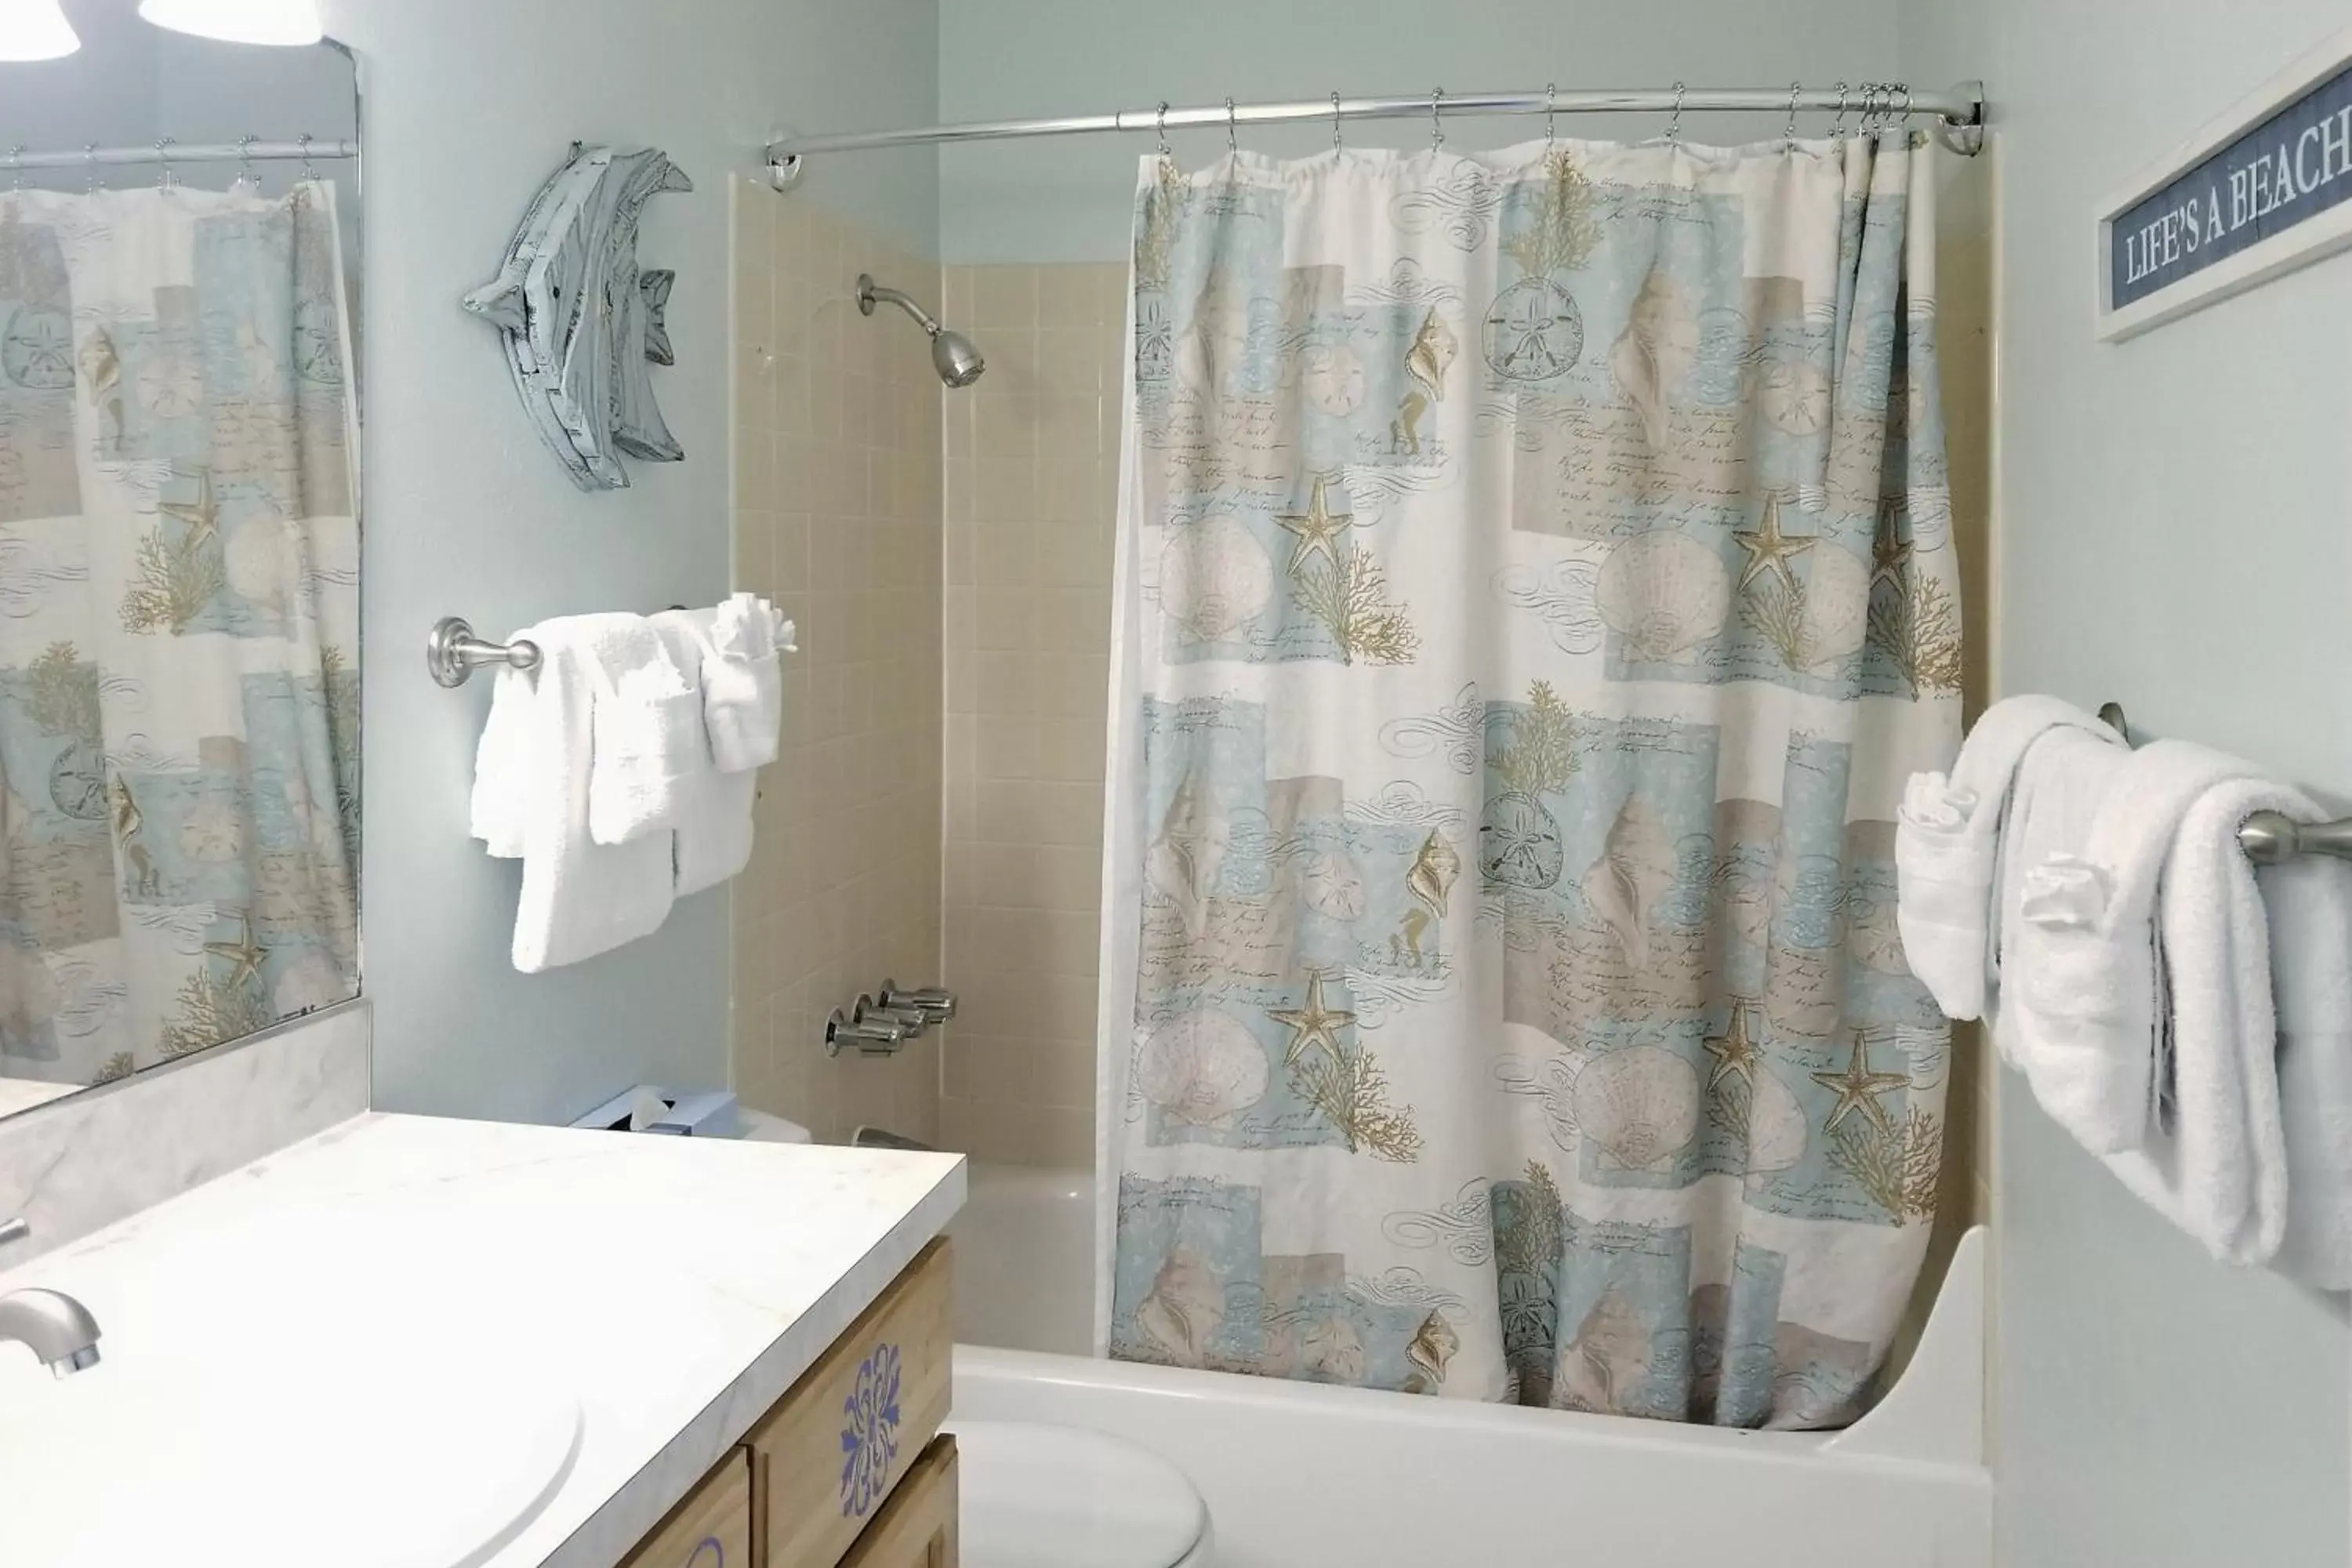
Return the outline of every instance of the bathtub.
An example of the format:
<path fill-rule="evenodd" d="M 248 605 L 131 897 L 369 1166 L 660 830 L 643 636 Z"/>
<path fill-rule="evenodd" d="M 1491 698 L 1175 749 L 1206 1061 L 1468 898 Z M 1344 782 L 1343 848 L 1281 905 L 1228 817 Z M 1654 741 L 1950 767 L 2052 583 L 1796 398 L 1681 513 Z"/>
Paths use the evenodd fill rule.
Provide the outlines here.
<path fill-rule="evenodd" d="M 1670 1568 L 1720 1560 L 1750 1568 L 1989 1568 L 1992 1490 L 1982 1447 L 1984 1235 L 1964 1237 L 1914 1357 L 1893 1389 L 1862 1422 L 1839 1434 L 1757 1433 L 1455 1402 L 1090 1359 L 1092 1178 L 1088 1173 L 975 1166 L 967 1205 L 950 1230 L 957 1242 L 954 1409 L 963 1418 L 1054 1422 L 1112 1431 L 1160 1451 L 1192 1476 L 1214 1517 L 1217 1568 L 1460 1568 L 1502 1563 L 1609 1563 L 1614 1568 Z"/>

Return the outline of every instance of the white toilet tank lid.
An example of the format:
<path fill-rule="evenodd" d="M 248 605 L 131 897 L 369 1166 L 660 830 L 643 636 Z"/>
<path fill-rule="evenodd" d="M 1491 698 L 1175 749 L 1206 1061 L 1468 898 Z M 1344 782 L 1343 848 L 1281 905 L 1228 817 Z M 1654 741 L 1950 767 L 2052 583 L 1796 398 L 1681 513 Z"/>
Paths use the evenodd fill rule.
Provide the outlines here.
<path fill-rule="evenodd" d="M 960 1553 L 962 1568 L 1175 1568 L 1192 1553 L 1206 1531 L 1208 1512 L 1196 1489 L 1175 1466 L 1140 1445 L 1098 1431 L 1045 1424 L 953 1420 L 946 1427 L 957 1436 L 961 1514 Z"/>

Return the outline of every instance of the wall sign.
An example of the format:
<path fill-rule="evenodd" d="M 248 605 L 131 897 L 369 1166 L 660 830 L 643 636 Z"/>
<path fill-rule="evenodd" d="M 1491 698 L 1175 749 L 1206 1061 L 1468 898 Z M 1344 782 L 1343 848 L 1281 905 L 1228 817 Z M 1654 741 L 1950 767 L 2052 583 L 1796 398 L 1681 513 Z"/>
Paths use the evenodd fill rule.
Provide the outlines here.
<path fill-rule="evenodd" d="M 2352 30 L 2303 58 L 2198 133 L 2185 146 L 2144 173 L 2101 209 L 2098 336 L 2124 339 L 2352 245 Z"/>

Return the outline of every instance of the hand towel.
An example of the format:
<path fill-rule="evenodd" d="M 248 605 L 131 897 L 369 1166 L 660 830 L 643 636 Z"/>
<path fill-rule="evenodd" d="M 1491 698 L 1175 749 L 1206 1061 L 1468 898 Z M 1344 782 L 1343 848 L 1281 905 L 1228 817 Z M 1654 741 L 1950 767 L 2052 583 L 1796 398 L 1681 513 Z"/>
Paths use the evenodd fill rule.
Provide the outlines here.
<path fill-rule="evenodd" d="M 2137 1148 L 2155 1127 L 2158 1019 L 2156 910 L 2158 882 L 2185 815 L 2213 785 L 2257 773 L 2252 763 L 2190 742 L 2161 739 L 2130 754 L 2109 783 L 2081 852 L 2061 851 L 2027 868 L 2019 900 L 2013 973 L 2005 967 L 2002 983 L 2012 1005 L 2022 1010 L 2025 1074 L 2044 1110 L 2094 1153 L 2104 1155 Z"/>
<path fill-rule="evenodd" d="M 674 814 L 675 841 L 674 895 L 681 898 L 718 885 L 740 873 L 749 863 L 753 846 L 753 810 L 757 794 L 757 770 L 720 773 L 704 739 L 698 767 L 678 784 Z M 700 669 L 707 659 L 718 657 L 712 644 L 715 610 L 667 612 L 650 617 L 672 659 L 682 668 Z"/>
<path fill-rule="evenodd" d="M 782 677 L 779 648 L 789 645 L 791 623 L 782 619 L 769 604 L 750 595 L 736 595 L 711 613 L 709 647 L 701 664 L 705 722 L 713 758 L 720 772 L 731 773 L 754 769 L 773 761 L 778 753 L 782 716 Z"/>
<path fill-rule="evenodd" d="M 2315 854 L 2253 870 L 2268 918 L 2271 984 L 2277 1033 L 2275 1068 L 2286 1164 L 2285 1230 L 2271 1265 L 2284 1275 L 2323 1290 L 2352 1290 L 2352 863 Z M 2245 788 L 2227 802 L 2231 840 L 2238 822 L 2255 810 L 2276 809 L 2304 823 L 2329 816 L 2295 791 Z"/>
<path fill-rule="evenodd" d="M 522 831 L 527 817 L 530 779 L 527 741 L 535 690 L 530 672 L 502 665 L 496 673 L 491 707 L 478 744 L 474 781 L 469 803 L 470 836 L 483 841 L 491 857 L 518 859 L 523 854 Z"/>
<path fill-rule="evenodd" d="M 2056 698 L 2028 694 L 1993 704 L 1971 730 L 1949 775 L 1932 772 L 1912 775 L 1898 810 L 1895 851 L 1898 882 L 1897 924 L 1909 965 L 1948 1016 L 1958 1020 L 1979 1017 L 1984 1010 L 1986 975 L 1992 952 L 1988 940 L 1999 834 L 2020 762 L 2035 741 L 2055 727 L 2084 731 L 2121 747 L 2124 740 L 2103 722 Z"/>
<path fill-rule="evenodd" d="M 2023 1073 L 2031 1058 L 2027 1009 L 2012 1004 L 2011 982 L 2019 971 L 2020 908 L 2028 872 L 2056 855 L 2079 853 L 2087 843 L 2103 800 L 2132 753 L 2111 740 L 2081 729 L 2060 727 L 2048 730 L 2030 746 L 2016 772 L 2003 826 L 1998 838 L 1995 898 L 1989 917 L 1988 947 L 1994 959 L 1989 966 L 1986 1016 L 2003 1060 Z"/>
<path fill-rule="evenodd" d="M 533 973 L 584 960 L 650 933 L 665 921 L 673 898 L 672 836 L 657 832 L 615 847 L 594 843 L 588 824 L 593 702 L 604 671 L 625 661 L 630 646 L 647 630 L 642 616 L 595 615 L 551 620 L 520 634 L 539 646 L 542 659 L 530 673 L 531 698 L 516 742 L 528 779 L 520 835 L 523 869 L 511 957 L 518 970 Z"/>
<path fill-rule="evenodd" d="M 590 816 L 591 835 L 599 844 L 618 845 L 675 827 L 679 792 L 688 779 L 709 767 L 698 661 L 677 662 L 649 619 L 633 631 L 609 638 L 593 700 Z"/>
<path fill-rule="evenodd" d="M 2305 909 L 2305 897 L 2319 889 L 2305 865 L 2288 866 L 2282 891 L 2294 914 L 2274 928 L 2255 870 L 2237 845 L 2237 828 L 2254 809 L 2282 809 L 2311 821 L 2319 813 L 2297 793 L 2253 778 L 2233 778 L 2210 784 L 2181 816 L 2164 858 L 2158 917 L 2166 964 L 2172 1114 L 2135 1149 L 2111 1154 L 2105 1162 L 2127 1187 L 2199 1241 L 2219 1261 L 2261 1265 L 2279 1250 L 2293 1205 L 2291 1166 L 2282 1113 L 2280 1018 L 2273 1005 L 2273 977 L 2285 978 L 2289 953 L 2276 951 L 2273 931 L 2294 949 L 2324 935 L 2329 915 L 2336 940 L 2347 931 L 2344 903 L 2321 898 Z M 2339 1031 L 2347 1026 L 2340 994 L 2344 949 L 2317 955 L 2339 996 L 2317 1011 Z M 2342 1167 L 2316 1194 L 2340 1221 L 2345 1181 Z"/>

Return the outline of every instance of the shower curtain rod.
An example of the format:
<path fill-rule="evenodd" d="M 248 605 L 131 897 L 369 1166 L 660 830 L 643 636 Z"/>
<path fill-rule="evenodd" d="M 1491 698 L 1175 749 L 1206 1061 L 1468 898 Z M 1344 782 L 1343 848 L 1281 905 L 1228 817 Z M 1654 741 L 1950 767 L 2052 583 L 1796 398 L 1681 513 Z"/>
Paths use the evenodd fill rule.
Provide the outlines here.
<path fill-rule="evenodd" d="M 241 142 L 182 144 L 167 139 L 142 146 L 86 147 L 75 150 L 35 151 L 19 145 L 0 152 L 0 175 L 26 170 L 236 162 L 356 158 L 361 153 L 360 142 L 343 140 L 251 141 Z"/>
<path fill-rule="evenodd" d="M 1981 146 L 1985 110 L 1983 83 L 1969 80 L 1942 92 L 1914 92 L 1903 84 L 1866 83 L 1852 87 L 1716 89 L 1672 86 L 1664 89 L 1451 93 L 1442 89 L 1416 97 L 1342 98 L 1177 109 L 1164 104 L 1094 115 L 976 122 L 817 136 L 781 135 L 766 147 L 772 182 L 780 191 L 796 182 L 805 155 L 938 143 L 1118 132 L 1148 132 L 1179 129 L 1377 119 L 1510 114 L 1663 113 L 1738 111 L 1843 111 L 1901 118 L 1915 114 L 1933 114 L 1937 140 L 1956 153 L 1972 156 Z"/>

